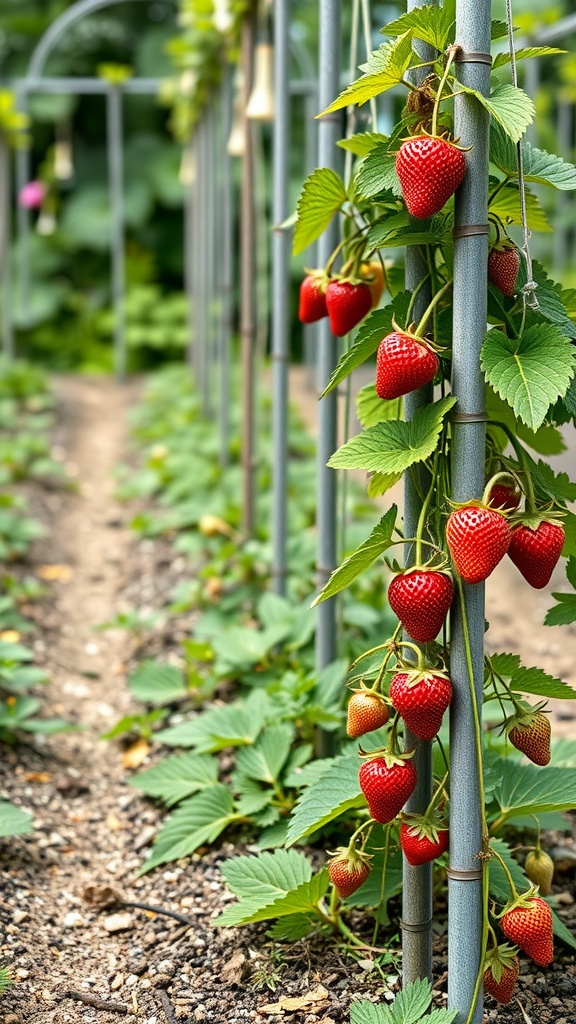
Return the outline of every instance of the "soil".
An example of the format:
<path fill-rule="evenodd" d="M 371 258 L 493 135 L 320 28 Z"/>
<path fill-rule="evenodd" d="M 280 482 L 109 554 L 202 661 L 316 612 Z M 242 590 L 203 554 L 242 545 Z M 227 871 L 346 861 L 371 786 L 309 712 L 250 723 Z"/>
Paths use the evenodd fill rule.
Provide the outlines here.
<path fill-rule="evenodd" d="M 46 564 L 67 567 L 50 586 L 49 597 L 36 607 L 33 645 L 38 663 L 47 669 L 52 680 L 44 692 L 44 711 L 80 724 L 81 730 L 47 738 L 37 737 L 16 748 L 1 747 L 0 779 L 2 794 L 34 813 L 35 833 L 0 842 L 0 956 L 17 982 L 1 999 L 2 1024 L 105 1024 L 120 1017 L 143 1024 L 207 1021 L 211 1024 L 282 1020 L 313 1024 L 346 1024 L 352 997 L 385 1001 L 397 986 L 397 971 L 382 977 L 369 960 L 350 959 L 342 949 L 315 939 L 280 948 L 266 939 L 266 924 L 242 929 L 214 929 L 212 922 L 229 898 L 222 883 L 218 864 L 247 848 L 229 842 L 138 879 L 137 874 L 161 819 L 161 812 L 129 786 L 120 744 L 101 741 L 101 734 L 133 709 L 123 680 L 139 643 L 125 632 L 95 628 L 129 605 L 160 607 L 170 584 L 186 575 L 186 564 L 162 541 L 137 541 L 126 528 L 132 511 L 114 501 L 113 467 L 126 455 L 126 412 L 137 396 L 137 383 L 122 387 L 109 380 L 74 377 L 56 382 L 60 411 L 55 443 L 65 451 L 68 465 L 76 473 L 77 491 L 29 488 L 30 509 L 45 522 L 48 532 L 22 570 L 29 573 Z M 487 641 L 493 649 L 519 651 L 527 664 L 538 664 L 576 685 L 576 634 L 574 629 L 544 630 L 540 626 L 548 597 L 519 584 L 516 569 L 504 565 L 490 584 L 491 626 Z M 544 972 L 523 957 L 518 1003 L 503 1008 L 488 999 L 484 1020 L 501 1024 L 532 1024 L 569 1024 L 576 1019 L 576 964 L 574 955 L 558 944 L 556 961 Z M 555 886 L 565 924 L 575 928 L 575 837 L 560 839 L 568 854 Z M 438 1004 L 442 1004 L 445 981 L 445 910 L 440 903 L 435 948 Z M 173 648 L 185 623 L 158 628 L 152 642 L 160 650 Z M 554 731 L 575 735 L 570 706 L 557 706 Z"/>

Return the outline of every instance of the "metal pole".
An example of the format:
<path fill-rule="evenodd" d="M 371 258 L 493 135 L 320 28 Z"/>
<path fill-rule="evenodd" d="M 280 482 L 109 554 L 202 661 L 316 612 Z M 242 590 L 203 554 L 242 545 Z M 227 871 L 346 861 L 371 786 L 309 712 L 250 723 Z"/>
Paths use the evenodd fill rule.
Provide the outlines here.
<path fill-rule="evenodd" d="M 561 275 L 565 272 L 569 258 L 569 243 L 568 239 L 570 219 L 568 215 L 572 204 L 572 196 L 564 190 L 559 190 L 556 195 L 555 223 L 553 264 L 555 273 Z M 574 107 L 573 102 L 559 99 L 557 110 L 557 152 L 565 159 L 569 159 L 572 146 L 572 138 L 574 114 Z"/>
<path fill-rule="evenodd" d="M 315 87 L 304 96 L 305 138 L 304 150 L 305 154 L 305 178 L 309 175 L 316 164 L 316 124 L 314 119 L 319 107 L 317 90 Z M 304 361 L 306 368 L 306 385 L 311 392 L 317 388 L 317 330 L 313 324 L 304 324 L 303 331 Z M 317 246 L 315 242 L 310 249 L 310 262 L 312 266 L 317 266 Z"/>
<path fill-rule="evenodd" d="M 195 382 L 203 411 L 205 412 L 206 310 L 206 261 L 204 247 L 207 230 L 206 225 L 205 186 L 206 163 L 205 156 L 205 121 L 204 116 L 197 125 L 195 133 L 195 152 L 196 158 L 193 223 L 193 267 L 192 272 L 194 283 L 194 370 Z"/>
<path fill-rule="evenodd" d="M 230 416 L 229 412 L 230 400 L 230 355 L 232 324 L 233 248 L 233 188 L 231 159 L 227 149 L 227 145 L 232 123 L 232 111 L 233 95 L 231 70 L 227 70 L 222 88 L 221 101 L 221 132 L 219 164 L 221 169 L 221 180 L 220 227 L 219 236 L 221 252 L 220 260 L 221 272 L 220 319 L 218 336 L 219 400 L 220 465 L 224 467 L 229 464 L 230 450 Z"/>
<path fill-rule="evenodd" d="M 432 976 L 433 863 L 413 866 L 403 857 L 402 946 L 403 986 L 407 985 L 418 979 Z M 432 792 L 432 743 L 416 739 L 406 727 L 405 736 L 405 750 L 415 749 L 413 762 L 417 773 L 417 787 L 405 807 L 409 813 L 424 813 L 430 801 Z M 405 287 L 413 292 L 420 284 L 420 289 L 414 304 L 413 317 L 418 321 L 430 302 L 431 294 L 426 248 L 422 246 L 407 246 L 405 261 Z M 415 537 L 422 503 L 417 486 L 419 482 L 421 493 L 425 493 L 430 485 L 430 474 L 422 467 L 416 467 L 412 473 L 405 474 L 404 491 L 404 536 Z M 410 420 L 419 409 L 433 401 L 433 387 L 429 385 L 405 396 L 404 404 L 406 420 Z M 436 50 L 417 40 L 414 47 L 424 62 L 436 57 Z M 419 86 L 425 76 L 424 68 L 412 71 L 412 81 Z M 421 5 L 421 0 L 408 0 L 407 7 L 408 12 Z M 410 547 L 406 553 L 406 567 L 410 567 L 413 555 Z"/>
<path fill-rule="evenodd" d="M 21 205 L 18 200 L 17 211 L 18 267 L 18 297 L 17 308 L 19 312 L 18 322 L 22 327 L 27 324 L 30 299 L 30 264 L 29 260 L 30 214 L 29 210 Z M 31 170 L 30 165 L 30 152 L 27 146 L 16 151 L 16 193 L 18 198 L 21 190 L 30 179 Z M 19 89 L 17 93 L 16 104 L 19 113 L 26 113 L 27 107 L 27 97 L 25 92 Z"/>
<path fill-rule="evenodd" d="M 251 534 L 254 528 L 255 518 L 255 349 L 256 324 L 255 293 L 255 221 L 254 198 L 254 147 L 252 122 L 246 117 L 245 111 L 252 90 L 253 78 L 253 58 L 256 12 L 253 2 L 243 22 L 242 35 L 243 101 L 243 122 L 245 141 L 242 171 L 240 228 L 241 233 L 240 250 L 241 326 L 243 419 L 242 426 L 243 510 L 243 526 L 246 533 Z"/>
<path fill-rule="evenodd" d="M 117 379 L 124 380 L 126 372 L 125 317 L 124 299 L 125 295 L 125 238 L 124 213 L 122 90 L 118 85 L 112 85 L 106 95 L 107 115 L 108 170 L 111 201 L 111 248 L 112 294 L 114 314 L 114 369 Z"/>
<path fill-rule="evenodd" d="M 479 355 L 486 329 L 488 225 L 487 216 L 489 116 L 474 98 L 462 94 L 455 99 L 455 135 L 468 147 L 466 177 L 456 196 L 455 209 L 453 324 L 453 393 L 458 397 L 457 415 L 453 424 L 452 485 L 454 501 L 462 502 L 483 494 L 485 461 L 484 382 L 479 366 Z M 457 1011 L 459 1024 L 468 1018 L 481 959 L 482 903 L 482 869 L 478 856 L 482 848 L 480 765 L 477 758 L 474 711 L 466 652 L 462 607 L 456 599 L 451 620 L 451 678 L 454 692 L 450 716 L 451 791 L 450 796 L 450 867 L 448 871 L 449 914 L 448 963 L 448 1004 Z M 456 0 L 456 40 L 469 59 L 457 65 L 459 81 L 487 96 L 490 86 L 490 53 L 491 0 Z M 483 686 L 484 584 L 471 585 L 463 584 L 464 604 L 469 630 L 474 691 L 480 717 Z M 482 999 L 480 995 L 472 1017 L 472 1024 L 479 1024 L 482 1017 Z M 469 234 L 461 231 L 470 225 L 485 226 L 485 234 Z"/>
<path fill-rule="evenodd" d="M 2 350 L 5 357 L 12 358 L 14 354 L 14 346 L 11 311 L 11 276 L 10 253 L 11 217 L 11 157 L 9 144 L 6 138 L 0 136 L 0 273 L 2 302 Z"/>
<path fill-rule="evenodd" d="M 326 465 L 337 446 L 337 392 L 333 391 L 318 403 L 318 451 L 317 554 L 316 581 L 319 590 L 324 586 L 337 563 L 337 488 L 335 471 Z M 341 41 L 341 0 L 319 0 L 319 106 L 321 110 L 328 106 L 339 92 Z M 335 659 L 337 651 L 336 636 L 336 603 L 333 597 L 318 605 L 316 640 L 316 666 L 319 671 Z M 341 153 L 336 144 L 342 136 L 342 118 L 337 112 L 319 120 L 318 141 L 319 166 L 341 170 Z M 319 353 L 318 369 L 321 389 L 325 387 L 336 365 L 338 354 L 337 342 L 331 332 L 327 318 L 318 322 L 317 341 Z M 318 265 L 324 267 L 339 240 L 339 227 L 335 218 L 329 229 L 318 240 Z M 319 755 L 327 751 L 329 738 L 319 730 L 317 745 Z"/>
<path fill-rule="evenodd" d="M 191 171 L 190 178 L 185 181 L 184 212 L 184 286 L 187 299 L 187 315 L 188 337 L 186 356 L 188 365 L 191 370 L 195 367 L 195 345 L 196 341 L 195 322 L 195 282 L 196 278 L 194 262 L 194 225 L 196 182 L 196 149 L 194 141 L 190 141 L 188 145 L 187 158 Z"/>
<path fill-rule="evenodd" d="M 288 388 L 289 333 L 288 312 L 290 237 L 280 226 L 288 216 L 288 174 L 290 143 L 289 52 L 289 22 L 290 0 L 276 0 L 274 11 L 274 72 L 275 116 L 273 135 L 273 238 L 272 261 L 272 349 L 273 393 L 272 426 L 274 459 L 273 465 L 272 538 L 273 551 L 272 564 L 273 587 L 275 594 L 284 595 L 286 591 L 287 477 L 288 449 Z"/>
<path fill-rule="evenodd" d="M 214 307 L 214 283 L 215 275 L 214 256 L 215 234 L 215 191 L 214 128 L 215 110 L 213 106 L 206 111 L 205 120 L 204 159 L 203 177 L 204 187 L 204 221 L 206 228 L 204 235 L 204 253 L 205 275 L 204 306 L 205 331 L 203 340 L 204 350 L 204 373 L 202 383 L 202 409 L 207 418 L 213 414 L 212 389 L 212 375 L 214 355 L 213 343 Z"/>

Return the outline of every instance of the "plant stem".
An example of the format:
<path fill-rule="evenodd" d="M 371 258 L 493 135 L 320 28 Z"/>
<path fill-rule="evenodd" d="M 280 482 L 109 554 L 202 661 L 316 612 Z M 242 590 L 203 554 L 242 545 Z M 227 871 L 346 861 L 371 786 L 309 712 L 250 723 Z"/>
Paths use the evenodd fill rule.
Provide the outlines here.
<path fill-rule="evenodd" d="M 493 848 L 491 848 L 491 854 L 497 858 L 505 874 L 514 900 L 518 898 L 518 894 L 510 872 L 505 862 L 499 853 Z"/>
<path fill-rule="evenodd" d="M 415 559 L 417 568 L 422 567 L 422 546 L 423 542 L 422 537 L 429 506 L 436 485 L 438 458 L 438 452 L 434 458 L 431 474 L 431 481 L 430 486 L 421 507 L 416 530 L 416 555 Z"/>
<path fill-rule="evenodd" d="M 452 279 L 444 284 L 434 296 L 431 301 L 420 320 L 416 328 L 415 333 L 417 336 L 421 336 L 424 331 L 426 324 L 438 301 L 453 283 Z"/>
<path fill-rule="evenodd" d="M 385 886 L 387 870 L 390 832 L 390 825 L 385 826 L 385 837 L 384 854 L 382 872 L 381 882 L 380 897 L 378 905 L 378 909 L 380 909 L 384 903 L 385 891 Z M 378 921 L 376 917 L 372 939 L 372 943 L 375 944 L 378 931 Z"/>
<path fill-rule="evenodd" d="M 439 107 L 442 97 L 442 93 L 447 80 L 451 64 L 455 56 L 457 48 L 452 45 L 448 51 L 445 69 L 441 78 L 437 89 L 432 118 L 431 135 L 434 136 L 437 134 L 437 127 Z"/>

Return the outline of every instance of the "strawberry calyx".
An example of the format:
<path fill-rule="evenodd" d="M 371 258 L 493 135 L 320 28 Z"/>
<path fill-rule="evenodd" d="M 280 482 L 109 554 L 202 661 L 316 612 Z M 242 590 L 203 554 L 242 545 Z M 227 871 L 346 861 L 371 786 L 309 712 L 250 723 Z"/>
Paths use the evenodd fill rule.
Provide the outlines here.
<path fill-rule="evenodd" d="M 437 844 L 439 840 L 439 832 L 448 831 L 448 825 L 444 816 L 441 811 L 429 808 L 424 814 L 402 813 L 402 821 L 408 828 L 409 835 L 419 840 L 426 839 L 433 843 Z"/>
<path fill-rule="evenodd" d="M 500 983 L 504 971 L 508 969 L 514 969 L 516 965 L 516 958 L 518 954 L 518 947 L 507 943 L 503 943 L 493 947 L 486 952 L 484 962 L 483 971 L 490 970 L 493 978 L 497 985 Z"/>
<path fill-rule="evenodd" d="M 533 532 L 537 532 L 542 523 L 547 523 L 562 526 L 566 513 L 562 510 L 556 510 L 549 506 L 544 509 L 526 509 L 523 513 L 511 515 L 509 520 L 512 527 L 523 526 L 529 529 Z"/>
<path fill-rule="evenodd" d="M 494 915 L 497 918 L 501 918 L 511 911 L 518 909 L 533 909 L 533 902 L 534 898 L 539 896 L 539 890 L 538 886 L 532 886 L 525 892 L 520 894 L 515 890 L 512 895 L 502 910 Z"/>
<path fill-rule="evenodd" d="M 387 768 L 391 768 L 395 765 L 404 765 L 406 761 L 410 760 L 415 754 L 415 749 L 398 753 L 391 747 L 383 748 L 368 752 L 359 747 L 359 756 L 367 759 L 382 758 L 385 762 Z"/>
<path fill-rule="evenodd" d="M 546 710 L 547 701 L 543 701 L 535 705 L 531 705 L 524 701 L 515 699 L 514 702 L 514 713 L 505 720 L 503 728 L 508 734 L 514 728 L 524 729 L 533 727 L 537 715 L 544 713 L 546 714 L 551 713 Z"/>
<path fill-rule="evenodd" d="M 319 292 L 325 293 L 327 287 L 332 277 L 326 269 L 316 268 L 311 269 L 305 267 L 304 269 L 306 276 L 313 279 Z"/>
<path fill-rule="evenodd" d="M 369 865 L 373 855 L 367 853 L 356 845 L 355 834 L 351 839 L 347 847 L 342 846 L 337 847 L 335 851 L 326 851 L 332 860 L 337 860 L 346 861 L 350 871 L 353 872 L 363 865 Z"/>
<path fill-rule="evenodd" d="M 424 128 L 420 128 L 416 134 L 407 136 L 401 140 L 402 144 L 405 142 L 413 141 L 417 139 L 424 138 L 438 140 L 452 146 L 462 152 L 469 152 L 473 146 L 464 146 L 460 144 L 459 138 L 451 138 L 449 130 L 441 133 L 432 130 L 430 131 Z"/>

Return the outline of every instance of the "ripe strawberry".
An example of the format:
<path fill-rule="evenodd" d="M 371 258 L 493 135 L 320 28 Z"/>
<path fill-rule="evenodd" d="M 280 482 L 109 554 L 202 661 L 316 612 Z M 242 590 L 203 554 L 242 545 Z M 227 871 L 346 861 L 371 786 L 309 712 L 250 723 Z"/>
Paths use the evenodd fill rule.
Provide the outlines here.
<path fill-rule="evenodd" d="M 421 820 L 412 822 L 408 820 L 402 823 L 400 830 L 400 843 L 405 857 L 411 865 L 416 866 L 426 863 L 439 857 L 447 850 L 449 842 L 449 833 L 447 828 L 439 828 L 432 824 L 427 824 Z"/>
<path fill-rule="evenodd" d="M 385 337 L 380 343 L 377 352 L 376 377 L 376 392 L 381 399 L 391 399 L 399 397 L 423 386 L 433 380 L 440 364 L 435 352 L 424 342 L 408 333 L 394 332 Z"/>
<path fill-rule="evenodd" d="M 372 308 L 377 308 L 386 285 L 386 276 L 383 264 L 378 258 L 369 262 L 361 264 L 360 270 L 360 274 L 364 283 L 369 287 L 372 298 Z"/>
<path fill-rule="evenodd" d="M 371 817 L 384 825 L 395 818 L 414 791 L 417 779 L 415 767 L 411 761 L 391 755 L 386 755 L 373 758 L 364 762 L 359 771 L 360 786 L 367 800 Z"/>
<path fill-rule="evenodd" d="M 408 139 L 402 143 L 396 157 L 396 169 L 400 182 L 404 199 L 410 214 L 417 218 L 427 218 L 439 212 L 461 183 L 466 172 L 466 163 L 463 151 L 454 144 L 441 137 L 426 135 L 420 135 Z"/>
<path fill-rule="evenodd" d="M 547 966 L 553 961 L 553 940 L 552 913 L 550 908 L 546 902 L 538 896 L 527 897 L 520 897 L 520 902 L 512 905 L 503 915 L 501 921 L 502 929 L 507 938 L 525 951 L 534 962 L 542 966 Z"/>
<path fill-rule="evenodd" d="M 548 764 L 551 757 L 550 746 L 551 728 L 549 720 L 539 709 L 514 716 L 508 726 L 508 737 L 513 746 L 526 755 L 530 761 L 539 766 L 544 766 Z"/>
<path fill-rule="evenodd" d="M 332 333 L 337 337 L 343 336 L 353 329 L 367 314 L 372 309 L 372 296 L 369 286 L 363 283 L 353 284 L 347 281 L 333 280 L 328 285 L 326 292 L 326 302 Z"/>
<path fill-rule="evenodd" d="M 488 256 L 488 279 L 503 295 L 511 297 L 515 294 L 515 286 L 520 264 L 520 253 L 516 247 L 508 243 L 500 243 L 492 248 Z"/>
<path fill-rule="evenodd" d="M 315 271 L 308 274 L 301 283 L 299 297 L 299 307 L 298 316 L 300 321 L 307 324 L 315 322 L 327 316 L 328 312 L 326 302 L 326 285 L 325 276 L 322 271 Z"/>
<path fill-rule="evenodd" d="M 507 519 L 499 512 L 480 504 L 471 504 L 455 509 L 448 518 L 446 533 L 448 545 L 456 567 L 462 579 L 471 584 L 481 582 L 487 578 L 506 553 L 510 542 L 511 531 Z"/>
<path fill-rule="evenodd" d="M 388 707 L 382 697 L 377 692 L 359 689 L 354 691 L 348 703 L 347 714 L 347 735 L 356 738 L 381 727 L 388 721 L 389 715 Z"/>
<path fill-rule="evenodd" d="M 355 849 L 341 847 L 337 850 L 335 855 L 330 861 L 328 868 L 330 879 L 335 886 L 340 898 L 345 898 L 353 894 L 367 879 L 370 873 L 370 867 L 368 856 Z"/>
<path fill-rule="evenodd" d="M 396 674 L 390 682 L 390 699 L 412 733 L 421 740 L 432 740 L 440 729 L 443 715 L 451 700 L 452 694 L 451 683 L 445 674 L 438 672 L 411 670 Z"/>
<path fill-rule="evenodd" d="M 427 643 L 435 639 L 441 629 L 454 596 L 454 588 L 450 576 L 442 572 L 424 569 L 411 569 L 394 577 L 388 589 L 388 599 L 391 607 L 412 639 L 420 643 Z"/>
<path fill-rule="evenodd" d="M 506 944 L 502 944 L 486 954 L 483 980 L 484 988 L 495 999 L 502 1004 L 507 1004 L 511 1000 L 520 969 L 520 964 L 515 948 Z"/>
<path fill-rule="evenodd" d="M 522 492 L 504 483 L 495 483 L 490 490 L 490 507 L 508 512 L 516 511 L 521 503 Z"/>
<path fill-rule="evenodd" d="M 539 848 L 529 851 L 524 865 L 526 874 L 532 883 L 538 886 L 540 894 L 544 896 L 550 895 L 551 891 L 554 872 L 554 863 L 549 854 Z"/>
<path fill-rule="evenodd" d="M 529 584 L 536 589 L 543 589 L 549 582 L 553 571 L 558 561 L 565 542 L 565 531 L 558 523 L 544 520 L 534 529 L 527 525 L 520 524 L 513 528 L 508 551 L 509 556 Z"/>

